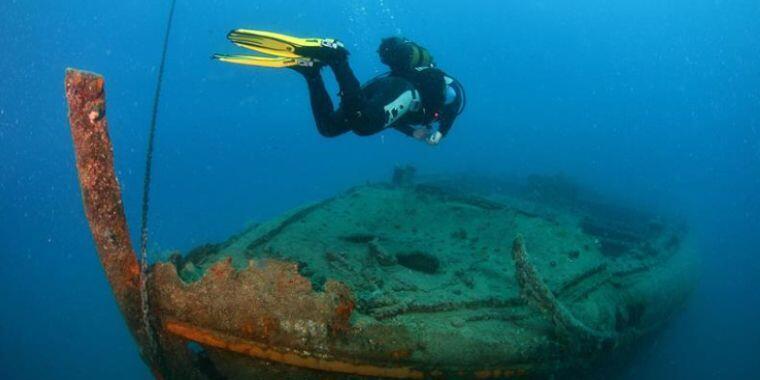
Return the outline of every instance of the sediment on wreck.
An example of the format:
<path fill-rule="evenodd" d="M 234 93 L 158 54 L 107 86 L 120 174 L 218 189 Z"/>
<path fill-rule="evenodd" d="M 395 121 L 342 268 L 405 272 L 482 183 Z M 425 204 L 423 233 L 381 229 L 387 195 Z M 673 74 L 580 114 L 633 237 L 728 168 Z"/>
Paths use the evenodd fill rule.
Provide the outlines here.
<path fill-rule="evenodd" d="M 531 264 L 522 235 L 517 235 L 513 241 L 512 251 L 513 259 L 515 263 L 517 279 L 523 294 L 529 303 L 537 307 L 552 322 L 558 333 L 567 342 L 574 342 L 575 350 L 582 350 L 582 347 L 589 344 L 598 346 L 604 343 L 609 343 L 614 337 L 609 334 L 590 328 L 571 313 L 557 298 L 541 278 L 535 267 Z"/>

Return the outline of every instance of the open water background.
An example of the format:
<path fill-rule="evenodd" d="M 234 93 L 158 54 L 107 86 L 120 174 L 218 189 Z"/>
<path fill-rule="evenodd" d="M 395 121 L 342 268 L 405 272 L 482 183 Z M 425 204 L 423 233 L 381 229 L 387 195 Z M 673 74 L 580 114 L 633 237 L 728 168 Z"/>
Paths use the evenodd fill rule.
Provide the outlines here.
<path fill-rule="evenodd" d="M 307 202 L 317 200 L 364 181 L 386 179 L 394 164 L 414 163 L 422 173 L 563 174 L 634 204 L 687 218 L 700 243 L 703 277 L 690 305 L 621 376 L 628 379 L 757 378 L 760 368 L 760 293 L 757 289 L 760 257 L 760 3 L 751 0 L 717 1 L 419 1 L 387 0 L 268 2 L 178 0 L 165 75 L 156 146 L 151 216 L 151 250 L 161 252 L 224 239 L 251 221 L 260 221 Z M 114 303 L 93 246 L 82 210 L 66 116 L 63 86 L 64 68 L 72 66 L 105 74 L 108 112 L 118 171 L 133 237 L 138 237 L 141 185 L 151 102 L 169 2 L 165 1 L 3 0 L 0 11 L 0 379 L 102 378 L 117 379 L 149 378 Z M 239 26 L 294 34 L 339 37 L 349 46 L 356 75 L 365 80 L 385 70 L 374 53 L 381 37 L 400 33 L 429 48 L 441 67 L 464 83 L 469 96 L 468 108 L 440 147 L 431 148 L 392 131 L 370 137 L 321 138 L 313 127 L 304 81 L 293 72 L 239 67 L 210 61 L 211 53 L 239 51 L 225 40 L 226 31 Z"/>

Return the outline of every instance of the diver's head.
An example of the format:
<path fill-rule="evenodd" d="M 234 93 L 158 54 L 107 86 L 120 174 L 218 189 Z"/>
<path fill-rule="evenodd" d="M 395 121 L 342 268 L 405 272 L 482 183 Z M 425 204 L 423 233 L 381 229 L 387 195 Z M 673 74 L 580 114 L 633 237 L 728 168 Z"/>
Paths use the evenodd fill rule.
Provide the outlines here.
<path fill-rule="evenodd" d="M 401 72 L 410 70 L 420 67 L 430 67 L 434 65 L 433 57 L 425 48 L 403 37 L 390 37 L 382 40 L 378 50 L 381 62 L 390 67 L 393 72 Z"/>

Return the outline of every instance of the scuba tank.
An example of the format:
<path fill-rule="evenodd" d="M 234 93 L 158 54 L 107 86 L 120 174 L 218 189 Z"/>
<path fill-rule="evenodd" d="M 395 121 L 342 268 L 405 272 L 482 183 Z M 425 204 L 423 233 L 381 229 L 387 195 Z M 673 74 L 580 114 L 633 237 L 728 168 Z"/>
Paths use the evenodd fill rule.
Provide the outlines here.
<path fill-rule="evenodd" d="M 383 63 L 390 67 L 393 73 L 399 73 L 409 71 L 421 67 L 434 67 L 434 59 L 427 49 L 407 39 L 400 37 L 390 37 L 382 40 L 378 52 Z"/>
<path fill-rule="evenodd" d="M 427 49 L 405 38 L 399 37 L 390 37 L 382 40 L 378 52 L 382 62 L 391 69 L 390 76 L 398 76 L 409 81 L 420 94 L 422 106 L 421 124 L 429 124 L 435 121 L 445 101 L 445 92 L 446 88 L 445 73 L 439 69 L 435 68 L 435 63 L 433 57 Z"/>

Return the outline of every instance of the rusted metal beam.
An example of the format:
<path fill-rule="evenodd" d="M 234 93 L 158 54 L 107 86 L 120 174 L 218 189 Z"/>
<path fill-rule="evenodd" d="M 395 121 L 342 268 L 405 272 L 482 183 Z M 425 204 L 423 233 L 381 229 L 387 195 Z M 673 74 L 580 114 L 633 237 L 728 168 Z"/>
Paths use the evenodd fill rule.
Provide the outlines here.
<path fill-rule="evenodd" d="M 365 363 L 357 363 L 349 361 L 312 356 L 305 352 L 301 352 L 269 346 L 222 332 L 203 328 L 176 321 L 166 321 L 165 330 L 170 333 L 189 341 L 194 341 L 208 347 L 212 347 L 275 363 L 285 364 L 293 367 L 321 371 L 332 374 L 341 374 L 374 378 L 405 379 L 440 378 L 458 377 L 463 378 L 492 379 L 522 377 L 527 373 L 522 369 L 485 369 L 473 371 L 461 371 L 454 373 L 446 373 L 439 371 L 424 371 L 405 366 L 388 367 Z"/>
<path fill-rule="evenodd" d="M 300 353 L 263 345 L 259 343 L 221 332 L 202 328 L 176 321 L 168 321 L 165 326 L 167 331 L 182 338 L 200 343 L 206 346 L 218 348 L 259 359 L 288 365 L 300 368 L 304 368 L 332 373 L 339 373 L 362 376 L 407 379 L 420 379 L 426 375 L 421 371 L 405 367 L 384 367 L 363 363 L 353 363 L 345 361 L 315 357 Z"/>
<path fill-rule="evenodd" d="M 65 88 L 69 111 L 68 115 L 75 151 L 77 168 L 84 207 L 99 257 L 119 307 L 139 345 L 144 359 L 153 367 L 154 359 L 144 351 L 149 338 L 143 327 L 139 288 L 141 272 L 130 238 L 121 196 L 120 187 L 114 171 L 113 151 L 109 135 L 105 101 L 104 78 L 97 74 L 69 68 L 65 76 Z"/>

